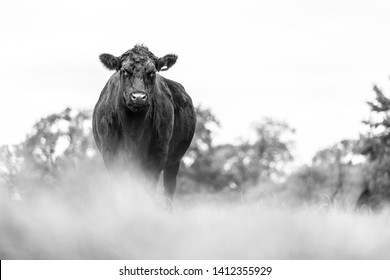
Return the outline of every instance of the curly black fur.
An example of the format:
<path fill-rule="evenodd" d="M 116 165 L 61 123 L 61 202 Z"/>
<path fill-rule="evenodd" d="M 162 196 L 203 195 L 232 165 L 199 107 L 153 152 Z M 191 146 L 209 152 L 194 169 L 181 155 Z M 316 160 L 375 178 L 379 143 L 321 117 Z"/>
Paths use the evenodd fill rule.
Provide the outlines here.
<path fill-rule="evenodd" d="M 166 71 L 176 63 L 178 56 L 174 54 L 170 54 L 163 56 L 165 57 L 160 58 L 154 55 L 145 45 L 141 44 L 136 44 L 133 48 L 128 50 L 119 57 L 114 56 L 109 54 L 101 54 L 99 58 L 104 65 L 106 67 L 110 70 L 119 70 L 124 62 L 127 64 L 138 63 L 143 63 L 147 61 L 147 60 L 151 60 L 155 65 L 157 71 Z"/>

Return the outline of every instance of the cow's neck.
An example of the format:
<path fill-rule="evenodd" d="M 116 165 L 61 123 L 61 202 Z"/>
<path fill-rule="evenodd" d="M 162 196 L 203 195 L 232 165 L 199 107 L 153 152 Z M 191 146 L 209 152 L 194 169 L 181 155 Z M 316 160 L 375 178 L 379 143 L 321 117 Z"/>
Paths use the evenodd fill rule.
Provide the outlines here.
<path fill-rule="evenodd" d="M 150 141 L 150 134 L 149 129 L 150 125 L 149 124 L 150 120 L 148 112 L 141 112 L 135 113 L 126 108 L 120 111 L 120 122 L 123 140 L 124 149 L 129 153 L 135 158 L 142 160 L 139 156 L 147 152 Z"/>
<path fill-rule="evenodd" d="M 146 131 L 148 119 L 149 119 L 147 111 L 143 112 L 139 112 L 135 113 L 130 110 L 126 108 L 122 110 L 121 109 L 120 118 L 120 122 L 126 137 L 130 137 L 132 140 L 136 140 L 140 138 L 142 138 Z"/>

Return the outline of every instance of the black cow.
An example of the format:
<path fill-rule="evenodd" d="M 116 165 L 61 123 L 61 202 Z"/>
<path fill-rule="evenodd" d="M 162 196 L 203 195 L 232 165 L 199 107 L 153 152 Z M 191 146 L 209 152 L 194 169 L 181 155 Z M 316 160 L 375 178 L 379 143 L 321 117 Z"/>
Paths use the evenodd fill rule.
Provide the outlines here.
<path fill-rule="evenodd" d="M 176 62 L 178 56 L 171 54 L 158 58 L 143 45 L 138 45 L 118 57 L 108 54 L 100 54 L 100 60 L 108 69 L 116 71 L 107 82 L 100 96 L 93 113 L 93 133 L 97 146 L 101 153 L 106 167 L 110 170 L 126 171 L 134 175 L 141 173 L 149 178 L 155 187 L 160 174 L 164 170 L 164 184 L 165 194 L 168 199 L 172 201 L 176 186 L 176 181 L 181 159 L 188 148 L 193 137 L 196 121 L 195 111 L 190 97 L 181 84 L 165 78 L 156 72 L 167 70 Z"/>

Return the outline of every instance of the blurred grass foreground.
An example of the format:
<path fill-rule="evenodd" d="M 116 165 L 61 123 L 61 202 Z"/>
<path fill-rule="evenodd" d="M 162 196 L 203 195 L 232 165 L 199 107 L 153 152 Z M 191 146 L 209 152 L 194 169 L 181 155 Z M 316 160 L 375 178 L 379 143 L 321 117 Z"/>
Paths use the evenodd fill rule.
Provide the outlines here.
<path fill-rule="evenodd" d="M 151 191 L 132 179 L 114 179 L 107 174 L 91 134 L 91 111 L 66 109 L 39 120 L 22 143 L 15 145 L 8 145 L 0 147 L 0 259 L 390 259 L 390 236 L 388 203 L 390 199 L 390 101 L 379 88 L 374 86 L 375 100 L 368 103 L 375 118 L 365 122 L 368 129 L 367 134 L 335 143 L 315 154 L 311 164 L 293 168 L 294 129 L 287 123 L 267 117 L 254 125 L 247 138 L 234 143 L 215 144 L 213 139 L 221 125 L 211 111 L 199 106 L 197 110 L 198 123 L 193 142 L 182 163 L 173 215 L 163 211 L 164 202 L 161 189 Z"/>
<path fill-rule="evenodd" d="M 0 259 L 386 259 L 390 258 L 390 230 L 388 226 L 390 216 L 388 210 L 374 215 L 367 212 L 357 213 L 350 209 L 339 209 L 333 205 L 325 203 L 321 206 L 288 207 L 271 196 L 261 200 L 251 200 L 250 195 L 246 195 L 240 200 L 234 200 L 214 194 L 190 195 L 178 198 L 174 215 L 163 211 L 162 195 L 150 193 L 134 182 L 130 186 L 128 181 L 112 183 L 111 179 L 105 176 L 96 177 L 83 175 L 60 183 L 57 189 L 38 192 L 35 196 L 22 200 L 7 200 L 2 197 L 0 215 Z"/>

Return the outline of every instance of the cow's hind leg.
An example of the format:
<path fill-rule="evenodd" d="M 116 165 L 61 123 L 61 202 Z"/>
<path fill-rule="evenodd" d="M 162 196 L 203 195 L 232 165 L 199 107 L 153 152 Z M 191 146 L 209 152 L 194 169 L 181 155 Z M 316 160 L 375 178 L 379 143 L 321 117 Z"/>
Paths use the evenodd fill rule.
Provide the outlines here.
<path fill-rule="evenodd" d="M 166 199 L 167 203 L 167 207 L 170 207 L 172 210 L 172 203 L 174 194 L 176 190 L 177 176 L 179 170 L 180 164 L 180 160 L 179 162 L 169 165 L 164 168 L 164 192 Z"/>

